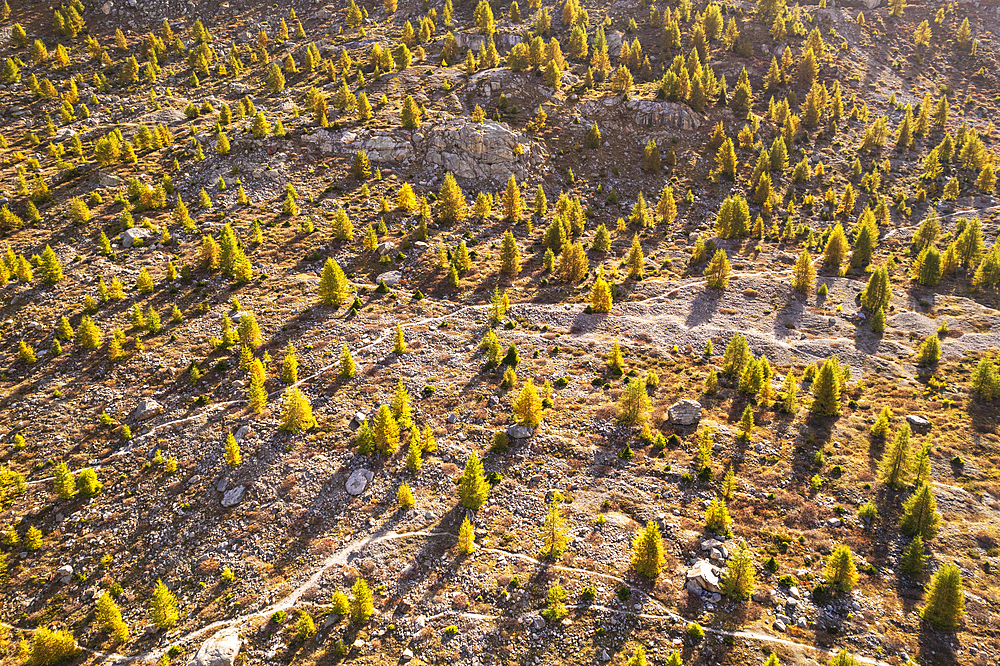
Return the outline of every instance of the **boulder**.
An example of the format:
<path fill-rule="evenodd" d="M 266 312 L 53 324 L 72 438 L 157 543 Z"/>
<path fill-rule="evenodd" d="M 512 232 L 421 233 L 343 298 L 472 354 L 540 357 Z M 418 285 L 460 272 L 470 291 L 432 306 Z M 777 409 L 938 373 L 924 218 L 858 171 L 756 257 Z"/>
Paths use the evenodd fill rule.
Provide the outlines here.
<path fill-rule="evenodd" d="M 917 429 L 920 430 L 930 428 L 931 422 L 927 419 L 918 415 L 907 415 L 906 419 L 913 429 Z"/>
<path fill-rule="evenodd" d="M 352 430 L 357 430 L 366 419 L 367 415 L 363 412 L 359 411 L 354 414 L 349 424 L 349 428 Z"/>
<path fill-rule="evenodd" d="M 700 421 L 702 413 L 702 407 L 700 403 L 694 400 L 688 399 L 683 399 L 671 405 L 668 409 L 668 419 L 670 423 L 680 425 L 694 425 Z"/>
<path fill-rule="evenodd" d="M 188 662 L 188 666 L 233 666 L 242 646 L 238 628 L 230 627 L 220 631 L 207 640 L 198 650 L 192 659 Z"/>
<path fill-rule="evenodd" d="M 693 588 L 699 588 L 704 591 L 716 593 L 721 591 L 719 584 L 719 569 L 712 565 L 711 561 L 705 560 L 699 560 L 692 568 L 687 571 L 686 578 L 686 586 L 689 590 L 696 591 L 700 591 Z"/>
<path fill-rule="evenodd" d="M 508 427 L 507 432 L 508 437 L 512 439 L 529 439 L 533 434 L 533 428 L 521 425 L 512 425 Z"/>
<path fill-rule="evenodd" d="M 390 271 L 380 275 L 378 279 L 382 281 L 387 287 L 396 287 L 400 283 L 402 276 L 400 271 Z"/>
<path fill-rule="evenodd" d="M 163 409 L 162 405 L 150 398 L 147 398 L 140 401 L 133 413 L 133 417 L 137 420 L 142 421 L 152 418 L 160 414 Z"/>
<path fill-rule="evenodd" d="M 124 231 L 120 236 L 121 243 L 123 248 L 131 248 L 136 240 L 143 240 L 155 236 L 155 232 L 149 229 L 139 228 L 132 228 Z"/>
<path fill-rule="evenodd" d="M 124 184 L 124 180 L 118 176 L 114 174 L 99 171 L 97 174 L 98 185 L 101 187 L 116 187 Z"/>
<path fill-rule="evenodd" d="M 54 581 L 60 584 L 65 584 L 69 582 L 73 576 L 74 570 L 71 565 L 64 565 L 58 569 L 53 576 Z"/>
<path fill-rule="evenodd" d="M 350 476 L 347 482 L 346 487 L 347 492 L 353 496 L 359 495 L 363 492 L 374 476 L 372 472 L 363 468 L 361 468 L 354 471 Z"/>
<path fill-rule="evenodd" d="M 378 252 L 380 256 L 385 256 L 395 251 L 396 250 L 396 246 L 393 242 L 389 241 L 384 241 L 378 245 Z"/>
<path fill-rule="evenodd" d="M 241 501 L 245 492 L 245 486 L 241 485 L 238 485 L 225 492 L 222 501 L 222 506 L 228 508 L 236 505 Z"/>

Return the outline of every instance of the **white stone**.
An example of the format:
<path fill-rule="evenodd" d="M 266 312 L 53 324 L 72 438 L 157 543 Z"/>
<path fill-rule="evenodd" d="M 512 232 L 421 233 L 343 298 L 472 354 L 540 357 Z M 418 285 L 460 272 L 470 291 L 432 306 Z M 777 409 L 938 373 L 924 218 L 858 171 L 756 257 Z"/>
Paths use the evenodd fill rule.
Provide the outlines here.
<path fill-rule="evenodd" d="M 699 587 L 706 591 L 713 592 L 720 592 L 718 569 L 712 565 L 710 561 L 706 560 L 699 560 L 692 568 L 687 571 L 686 577 L 688 583 L 694 582 Z"/>

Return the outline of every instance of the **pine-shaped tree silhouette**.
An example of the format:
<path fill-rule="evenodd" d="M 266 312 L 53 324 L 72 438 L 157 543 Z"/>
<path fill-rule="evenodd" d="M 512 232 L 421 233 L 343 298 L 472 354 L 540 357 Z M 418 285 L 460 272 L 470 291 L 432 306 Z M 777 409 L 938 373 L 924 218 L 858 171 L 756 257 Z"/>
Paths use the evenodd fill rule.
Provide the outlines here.
<path fill-rule="evenodd" d="M 468 458 L 459 483 L 459 495 L 462 506 L 475 511 L 480 509 L 488 498 L 490 487 L 486 480 L 482 464 L 474 450 Z"/>
<path fill-rule="evenodd" d="M 663 545 L 660 530 L 655 521 L 649 521 L 633 540 L 631 555 L 631 566 L 638 574 L 650 579 L 656 579 L 665 565 L 665 559 L 663 553 Z"/>

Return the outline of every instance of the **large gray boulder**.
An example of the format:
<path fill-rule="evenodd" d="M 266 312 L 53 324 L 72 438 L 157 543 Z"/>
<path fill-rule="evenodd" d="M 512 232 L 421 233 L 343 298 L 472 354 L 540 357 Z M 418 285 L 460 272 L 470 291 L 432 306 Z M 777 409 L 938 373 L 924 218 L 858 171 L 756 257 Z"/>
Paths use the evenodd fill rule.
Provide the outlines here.
<path fill-rule="evenodd" d="M 140 228 L 136 227 L 136 228 L 127 229 L 120 235 L 121 243 L 123 248 L 128 248 L 132 247 L 136 240 L 145 241 L 145 239 L 155 236 L 155 232 L 150 229 Z"/>
<path fill-rule="evenodd" d="M 140 401 L 133 413 L 134 418 L 140 421 L 146 420 L 154 417 L 158 415 L 162 412 L 163 408 L 158 402 L 150 398 L 146 398 Z"/>
<path fill-rule="evenodd" d="M 363 468 L 361 468 L 354 471 L 350 476 L 347 482 L 346 487 L 347 492 L 353 496 L 359 495 L 363 492 L 374 476 L 372 472 Z"/>
<path fill-rule="evenodd" d="M 508 437 L 515 440 L 522 439 L 529 439 L 533 434 L 533 428 L 521 425 L 512 425 L 508 427 L 507 432 Z"/>
<path fill-rule="evenodd" d="M 245 486 L 239 485 L 233 488 L 232 488 L 225 493 L 222 500 L 222 506 L 228 508 L 236 505 L 241 501 L 245 492 Z"/>
<path fill-rule="evenodd" d="M 699 402 L 689 399 L 683 399 L 671 405 L 668 409 L 668 419 L 670 423 L 680 425 L 694 425 L 700 421 L 702 413 L 702 408 Z"/>
<path fill-rule="evenodd" d="M 237 627 L 228 627 L 215 634 L 202 645 L 187 666 L 232 666 L 242 646 L 242 642 Z"/>

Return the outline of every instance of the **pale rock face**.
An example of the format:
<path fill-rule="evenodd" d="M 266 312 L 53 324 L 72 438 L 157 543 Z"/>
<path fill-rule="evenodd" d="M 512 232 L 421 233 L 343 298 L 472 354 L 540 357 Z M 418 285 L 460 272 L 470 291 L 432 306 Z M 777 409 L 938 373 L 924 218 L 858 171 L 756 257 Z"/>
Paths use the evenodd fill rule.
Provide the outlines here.
<path fill-rule="evenodd" d="M 162 412 L 163 407 L 153 399 L 147 398 L 140 401 L 133 414 L 136 419 L 142 421 L 154 417 Z"/>
<path fill-rule="evenodd" d="M 211 637 L 201 646 L 190 662 L 188 662 L 188 666 L 232 666 L 242 646 L 242 642 L 237 628 L 231 627 L 222 630 Z"/>
<path fill-rule="evenodd" d="M 464 180 L 489 181 L 498 184 L 505 183 L 511 174 L 521 180 L 543 164 L 545 156 L 542 146 L 502 124 L 491 120 L 476 124 L 467 118 L 455 118 L 433 124 L 424 123 L 418 132 L 399 131 L 374 135 L 368 130 L 357 132 L 318 132 L 303 138 L 325 153 L 349 153 L 364 149 L 372 162 L 416 162 L 436 165 Z"/>
<path fill-rule="evenodd" d="M 346 489 L 349 494 L 355 496 L 360 495 L 373 478 L 373 473 L 367 469 L 361 468 L 353 472 L 349 478 L 346 485 Z"/>
<path fill-rule="evenodd" d="M 683 399 L 671 405 L 668 409 L 668 417 L 670 422 L 679 425 L 692 425 L 696 423 L 700 420 L 702 413 L 702 406 L 696 401 L 688 399 Z"/>
<path fill-rule="evenodd" d="M 661 126 L 687 130 L 696 130 L 702 125 L 703 117 L 686 105 L 669 101 L 628 99 L 624 101 L 617 97 L 605 97 L 600 99 L 583 102 L 576 107 L 581 114 L 589 119 L 597 119 L 599 126 L 601 117 L 613 118 L 618 121 L 625 117 L 638 125 L 649 127 Z"/>

